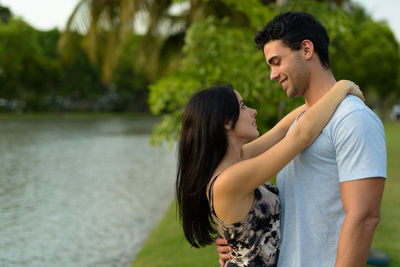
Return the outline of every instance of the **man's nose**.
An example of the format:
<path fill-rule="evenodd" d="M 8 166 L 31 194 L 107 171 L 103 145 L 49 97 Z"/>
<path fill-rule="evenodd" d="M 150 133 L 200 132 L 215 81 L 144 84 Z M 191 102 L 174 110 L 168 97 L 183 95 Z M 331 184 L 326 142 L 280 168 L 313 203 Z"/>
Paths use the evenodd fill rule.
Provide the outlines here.
<path fill-rule="evenodd" d="M 275 69 L 271 69 L 270 78 L 270 80 L 277 80 L 279 77 L 279 72 L 278 70 L 274 68 Z"/>

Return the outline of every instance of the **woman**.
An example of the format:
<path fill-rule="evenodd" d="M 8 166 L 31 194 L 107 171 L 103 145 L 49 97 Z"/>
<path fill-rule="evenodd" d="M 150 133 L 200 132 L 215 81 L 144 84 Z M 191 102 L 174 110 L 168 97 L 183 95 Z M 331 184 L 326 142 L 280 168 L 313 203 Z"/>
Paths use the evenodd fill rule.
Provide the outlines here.
<path fill-rule="evenodd" d="M 304 105 L 291 112 L 273 128 L 262 136 L 249 143 L 245 144 L 259 135 L 255 118 L 257 111 L 245 105 L 239 93 L 229 85 L 218 85 L 194 94 L 188 103 L 183 114 L 178 156 L 178 166 L 176 186 L 177 199 L 185 237 L 193 247 L 197 247 L 212 243 L 214 233 L 213 222 L 217 226 L 219 235 L 225 238 L 232 249 L 231 258 L 224 266 L 275 266 L 279 252 L 280 238 L 279 220 L 280 216 L 280 206 L 277 189 L 267 182 L 300 152 L 312 143 L 322 130 L 341 101 L 349 93 L 364 98 L 357 86 L 349 81 L 340 81 L 321 99 L 303 114 L 299 116 L 305 109 Z M 288 129 L 298 116 L 298 121 L 286 136 Z"/>

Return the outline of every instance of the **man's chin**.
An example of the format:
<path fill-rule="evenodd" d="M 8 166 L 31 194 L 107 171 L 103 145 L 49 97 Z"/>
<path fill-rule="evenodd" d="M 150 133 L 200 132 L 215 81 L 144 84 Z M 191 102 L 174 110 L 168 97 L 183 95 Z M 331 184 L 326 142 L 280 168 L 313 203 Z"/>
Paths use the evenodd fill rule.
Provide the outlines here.
<path fill-rule="evenodd" d="M 286 91 L 286 94 L 288 98 L 292 98 L 299 97 L 297 95 L 292 92 L 288 91 Z"/>
<path fill-rule="evenodd" d="M 286 90 L 286 94 L 288 98 L 294 98 L 302 96 L 297 92 L 299 91 L 290 90 Z"/>

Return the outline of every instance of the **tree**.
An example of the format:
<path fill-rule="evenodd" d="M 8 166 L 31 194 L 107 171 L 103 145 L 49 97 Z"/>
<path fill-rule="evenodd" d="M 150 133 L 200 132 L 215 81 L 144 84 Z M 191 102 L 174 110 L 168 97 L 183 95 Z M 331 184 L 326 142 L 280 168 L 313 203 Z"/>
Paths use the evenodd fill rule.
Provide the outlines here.
<path fill-rule="evenodd" d="M 337 79 L 350 79 L 357 83 L 367 96 L 367 103 L 376 110 L 381 113 L 381 117 L 385 118 L 389 110 L 391 100 L 394 96 L 396 91 L 396 85 L 399 66 L 399 45 L 393 33 L 386 23 L 381 21 L 375 21 L 365 12 L 363 8 L 357 5 L 353 5 L 348 13 L 338 14 L 332 22 L 331 27 L 337 29 L 329 29 L 335 33 L 331 38 L 332 46 L 331 44 L 330 56 L 333 60 L 332 69 Z M 333 25 L 344 25 L 339 29 Z"/>
<path fill-rule="evenodd" d="M 40 47 L 38 44 L 38 37 L 34 29 L 21 20 L 17 19 L 16 20 L 12 20 L 7 24 L 0 24 L 0 58 L 2 59 L 0 62 L 0 79 L 2 86 L 1 96 L 7 98 L 25 98 L 29 93 L 30 88 L 26 86 L 28 77 L 24 75 L 28 73 L 28 70 L 34 70 L 40 62 L 37 56 L 40 52 Z"/>
<path fill-rule="evenodd" d="M 271 19 L 277 12 L 256 1 L 233 1 L 224 1 L 249 17 L 249 25 L 245 27 L 235 25 L 229 17 L 221 19 L 211 16 L 204 20 L 193 23 L 189 28 L 185 36 L 184 57 L 177 71 L 159 80 L 150 86 L 150 96 L 149 101 L 152 112 L 156 114 L 167 112 L 165 116 L 153 133 L 152 142 L 156 143 L 164 140 L 173 141 L 177 139 L 180 119 L 184 105 L 195 90 L 203 86 L 215 83 L 231 83 L 242 95 L 250 106 L 257 106 L 258 112 L 258 118 L 261 118 L 261 126 L 264 131 L 272 123 L 269 119 L 281 116 L 282 108 L 280 104 L 283 94 L 277 85 L 271 83 L 268 79 L 266 64 L 261 52 L 256 49 L 253 40 L 254 34 L 261 24 Z"/>
<path fill-rule="evenodd" d="M 6 24 L 11 19 L 12 15 L 12 14 L 9 8 L 5 7 L 1 5 L 0 6 L 0 20 L 4 23 Z"/>
<path fill-rule="evenodd" d="M 112 76 L 112 71 L 116 66 L 120 49 L 127 37 L 135 32 L 135 20 L 141 20 L 146 27 L 144 36 L 141 40 L 141 49 L 136 63 L 149 74 L 150 79 L 155 80 L 160 77 L 175 69 L 181 57 L 181 52 L 186 29 L 194 22 L 211 15 L 221 18 L 226 16 L 233 17 L 235 23 L 246 24 L 247 18 L 221 0 L 195 0 L 185 1 L 161 0 L 156 2 L 151 0 L 118 0 L 114 1 L 102 0 L 81 0 L 71 15 L 64 33 L 60 41 L 60 48 L 67 59 L 71 53 L 70 38 L 75 31 L 85 35 L 83 45 L 92 63 L 102 65 L 103 82 L 108 83 Z M 177 13 L 174 9 L 180 9 Z"/>
<path fill-rule="evenodd" d="M 16 102 L 21 103 L 17 110 L 24 111 L 64 110 L 72 108 L 71 102 L 78 103 L 86 102 L 84 108 L 88 110 L 92 107 L 89 102 L 95 101 L 105 91 L 99 90 L 100 78 L 99 72 L 91 66 L 82 50 L 76 50 L 77 61 L 72 62 L 61 62 L 57 48 L 58 40 L 60 36 L 60 32 L 56 29 L 48 31 L 39 31 L 33 28 L 21 19 L 17 19 L 11 18 L 7 24 L 0 23 L 0 56 L 2 60 L 0 62 L 0 81 L 2 85 L 0 92 L 0 97 L 9 102 Z M 76 40 L 80 42 L 82 36 L 76 36 Z M 75 105 L 74 108 L 80 108 L 83 106 Z"/>
<path fill-rule="evenodd" d="M 117 97 L 113 110 L 118 111 L 148 112 L 148 106 L 147 104 L 149 79 L 144 71 L 135 66 L 135 62 L 139 55 L 141 36 L 135 35 L 131 35 L 124 44 L 121 49 L 121 54 L 111 80 L 113 85 L 115 85 L 115 93 Z"/>
<path fill-rule="evenodd" d="M 343 9 L 325 2 L 319 3 L 308 1 L 291 1 L 287 6 L 283 6 L 278 10 L 273 6 L 266 6 L 255 0 L 240 1 L 224 0 L 225 4 L 230 5 L 245 15 L 250 23 L 246 26 L 237 26 L 229 16 L 221 19 L 211 16 L 204 20 L 191 24 L 186 33 L 183 51 L 183 58 L 177 70 L 169 75 L 165 76 L 150 86 L 150 106 L 153 113 L 158 114 L 165 114 L 162 120 L 153 133 L 152 143 L 162 142 L 166 140 L 171 142 L 177 140 L 180 118 L 185 104 L 193 93 L 199 88 L 216 82 L 231 83 L 242 95 L 248 104 L 258 110 L 257 120 L 262 132 L 270 127 L 285 114 L 295 106 L 301 103 L 301 99 L 288 99 L 276 83 L 269 82 L 269 73 L 261 51 L 255 49 L 253 39 L 256 32 L 278 12 L 288 10 L 305 11 L 315 15 L 326 27 L 332 42 L 330 54 L 332 69 L 337 78 L 351 79 L 359 83 L 365 89 L 378 92 L 375 88 L 379 88 L 379 102 L 387 91 L 381 87 L 389 84 L 383 79 L 392 79 L 397 76 L 398 53 L 397 43 L 392 42 L 393 33 L 383 24 L 375 22 L 367 16 L 361 20 L 363 26 L 360 26 L 359 9 L 350 5 Z M 371 67 L 371 58 L 368 53 L 373 53 L 386 66 Z M 368 34 L 366 29 L 373 30 L 373 34 Z M 388 88 L 393 88 L 392 83 Z M 376 43 L 376 39 L 382 40 Z"/>
<path fill-rule="evenodd" d="M 56 50 L 57 41 L 60 34 L 58 30 L 44 31 L 37 31 L 25 22 L 19 19 L 12 19 L 6 24 L 0 24 L 0 56 L 2 59 L 0 63 L 0 81 L 2 85 L 2 89 L 0 92 L 0 97 L 9 100 L 17 100 L 25 104 L 24 108 L 31 111 L 46 110 L 46 99 L 49 95 L 57 93 L 61 86 L 61 67 Z"/>

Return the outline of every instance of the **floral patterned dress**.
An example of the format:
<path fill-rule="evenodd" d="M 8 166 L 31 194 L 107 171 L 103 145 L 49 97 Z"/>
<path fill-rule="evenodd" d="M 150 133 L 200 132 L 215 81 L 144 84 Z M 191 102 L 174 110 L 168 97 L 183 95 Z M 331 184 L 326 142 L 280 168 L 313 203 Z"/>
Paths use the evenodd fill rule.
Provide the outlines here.
<path fill-rule="evenodd" d="M 263 186 L 259 186 L 255 191 L 255 200 L 252 208 L 246 217 L 238 223 L 228 223 L 223 221 L 216 216 L 213 205 L 213 186 L 218 174 L 211 183 L 209 190 L 209 200 L 213 218 L 217 226 L 219 235 L 226 239 L 233 251 L 231 253 L 232 259 L 226 262 L 225 267 L 272 267 L 277 265 L 280 243 L 280 215 L 281 209 L 278 194 L 278 189 L 269 183 L 265 183 Z"/>

